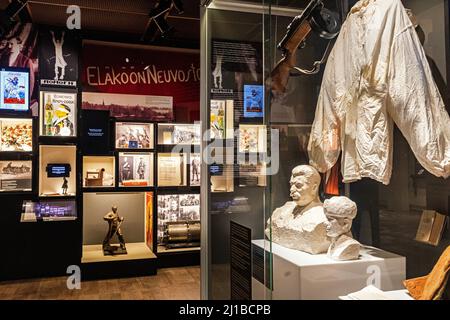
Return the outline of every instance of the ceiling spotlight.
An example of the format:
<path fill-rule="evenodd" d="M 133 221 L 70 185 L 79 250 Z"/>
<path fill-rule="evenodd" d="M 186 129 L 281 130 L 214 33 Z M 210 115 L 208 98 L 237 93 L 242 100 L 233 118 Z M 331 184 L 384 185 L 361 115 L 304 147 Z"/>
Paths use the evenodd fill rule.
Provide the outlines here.
<path fill-rule="evenodd" d="M 16 23 L 16 17 L 22 10 L 26 5 L 28 0 L 12 0 L 9 4 L 4 10 L 0 10 L 0 39 L 6 37 L 8 33 L 9 33 Z"/>
<path fill-rule="evenodd" d="M 149 27 L 146 31 L 146 33 L 149 33 L 148 38 L 154 40 L 158 32 L 163 37 L 167 37 L 174 28 L 167 23 L 167 18 L 173 8 L 180 15 L 184 13 L 184 8 L 182 0 L 158 0 L 154 7 L 151 10 L 149 14 L 150 20 Z"/>

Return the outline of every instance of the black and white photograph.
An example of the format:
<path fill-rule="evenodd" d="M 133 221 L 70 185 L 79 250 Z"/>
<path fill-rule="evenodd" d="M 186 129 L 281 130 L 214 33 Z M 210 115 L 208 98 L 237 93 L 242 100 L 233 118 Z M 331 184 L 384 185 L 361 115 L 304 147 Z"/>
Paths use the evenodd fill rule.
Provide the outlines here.
<path fill-rule="evenodd" d="M 193 124 L 191 125 L 175 125 L 174 131 L 173 134 L 173 144 L 200 144 L 201 134 L 201 129 L 199 124 Z"/>
<path fill-rule="evenodd" d="M 116 122 L 115 141 L 115 145 L 117 149 L 152 149 L 154 145 L 153 123 L 143 123 L 121 122 Z"/>
<path fill-rule="evenodd" d="M 201 174 L 200 176 L 201 170 L 201 155 L 198 153 L 193 153 L 191 154 L 190 155 L 190 185 L 193 186 L 199 186 L 201 182 Z"/>
<path fill-rule="evenodd" d="M 11 191 L 32 191 L 32 161 L 0 161 L 0 192 Z"/>
<path fill-rule="evenodd" d="M 200 194 L 181 194 L 179 195 L 158 195 L 157 205 L 158 219 L 158 244 L 163 242 L 165 223 L 170 222 L 187 221 L 200 220 Z"/>
<path fill-rule="evenodd" d="M 147 187 L 153 185 L 153 153 L 119 153 L 119 187 Z"/>
<path fill-rule="evenodd" d="M 63 87 L 77 87 L 78 71 L 78 53 L 79 41 L 73 33 L 67 30 L 56 28 L 41 28 L 39 35 L 40 44 L 39 47 L 39 58 L 40 80 L 41 85 L 49 85 Z"/>
<path fill-rule="evenodd" d="M 163 145 L 178 145 L 176 144 L 185 145 L 192 145 L 194 144 L 199 145 L 201 140 L 201 129 L 200 124 L 158 124 L 158 144 Z"/>

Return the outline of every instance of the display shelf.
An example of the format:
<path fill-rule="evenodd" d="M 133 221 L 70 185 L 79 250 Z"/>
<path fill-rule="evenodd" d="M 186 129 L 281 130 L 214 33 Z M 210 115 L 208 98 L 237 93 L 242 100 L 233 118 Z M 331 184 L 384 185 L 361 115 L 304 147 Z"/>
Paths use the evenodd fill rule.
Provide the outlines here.
<path fill-rule="evenodd" d="M 81 265 L 83 280 L 127 277 L 131 277 L 155 275 L 157 270 L 157 264 L 158 258 L 148 247 L 145 243 L 127 243 L 126 245 L 128 253 L 124 255 L 106 256 L 103 254 L 102 245 L 83 245 Z"/>
<path fill-rule="evenodd" d="M 262 257 L 266 254 L 271 254 L 273 263 L 273 281 L 275 285 L 272 294 L 273 299 L 335 300 L 350 293 L 358 291 L 376 278 L 381 290 L 387 291 L 405 288 L 402 283 L 406 277 L 406 258 L 395 254 L 371 247 L 365 246 L 361 248 L 359 259 L 350 261 L 336 261 L 331 259 L 325 254 L 314 255 L 300 251 L 287 248 L 274 243 L 270 244 L 271 251 L 264 253 L 269 247 L 269 242 L 264 240 L 253 240 L 253 254 Z M 252 283 L 253 299 L 262 299 L 266 290 L 260 279 L 254 277 Z M 258 265 L 253 268 L 262 267 Z M 254 259 L 255 263 L 259 263 Z"/>
<path fill-rule="evenodd" d="M 76 196 L 77 186 L 76 179 L 77 175 L 76 146 L 74 145 L 39 145 L 39 197 L 65 197 Z M 64 184 L 64 179 L 67 179 L 67 194 L 64 194 L 62 188 Z M 49 172 L 52 168 L 59 172 Z M 66 167 L 65 171 L 62 167 Z M 71 171 L 67 171 L 69 167 Z"/>
<path fill-rule="evenodd" d="M 94 189 L 98 188 L 107 189 L 114 188 L 116 184 L 115 171 L 116 173 L 115 162 L 115 157 L 111 156 L 83 156 L 83 170 L 82 174 L 83 180 L 83 188 L 90 188 Z"/>
<path fill-rule="evenodd" d="M 136 260 L 156 259 L 156 255 L 149 249 L 145 242 L 140 243 L 127 243 L 126 246 L 127 250 L 127 254 L 117 255 L 104 255 L 102 245 L 83 245 L 82 256 L 81 262 L 84 264 L 88 263 L 109 262 L 121 261 Z"/>
<path fill-rule="evenodd" d="M 169 254 L 181 252 L 194 252 L 199 251 L 201 250 L 200 246 L 185 248 L 168 249 L 163 245 L 158 245 L 157 248 L 157 253 L 158 255 L 163 254 Z"/>
<path fill-rule="evenodd" d="M 35 222 L 42 221 L 46 222 L 51 221 L 72 221 L 77 219 L 77 209 L 75 200 L 63 201 L 56 201 L 52 200 L 35 202 L 26 200 L 23 203 L 21 218 L 21 222 Z"/>

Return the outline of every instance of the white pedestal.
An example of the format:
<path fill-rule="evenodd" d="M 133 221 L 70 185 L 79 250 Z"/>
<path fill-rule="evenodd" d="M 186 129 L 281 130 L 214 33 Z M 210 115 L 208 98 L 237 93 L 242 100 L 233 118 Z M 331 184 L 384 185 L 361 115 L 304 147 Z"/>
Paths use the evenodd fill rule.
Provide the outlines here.
<path fill-rule="evenodd" d="M 353 261 L 335 261 L 328 258 L 326 254 L 314 255 L 291 249 L 272 243 L 273 265 L 273 283 L 272 300 L 335 300 L 350 293 L 358 291 L 371 284 L 384 291 L 391 291 L 404 289 L 403 282 L 406 276 L 406 258 L 401 256 L 370 247 L 362 247 L 360 259 Z M 260 300 L 267 299 L 267 287 L 253 277 L 252 282 L 252 295 L 254 300 Z M 264 240 L 254 240 L 253 244 L 269 252 L 269 242 Z"/>

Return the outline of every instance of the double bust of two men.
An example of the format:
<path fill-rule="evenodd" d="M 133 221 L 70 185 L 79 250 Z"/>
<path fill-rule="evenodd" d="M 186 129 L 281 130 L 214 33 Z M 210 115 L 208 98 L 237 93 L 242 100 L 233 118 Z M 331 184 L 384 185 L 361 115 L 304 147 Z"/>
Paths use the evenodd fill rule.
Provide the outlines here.
<path fill-rule="evenodd" d="M 345 197 L 334 197 L 322 203 L 319 197 L 320 175 L 316 169 L 307 165 L 302 165 L 293 169 L 290 182 L 291 186 L 290 195 L 293 201 L 288 202 L 282 207 L 275 210 L 267 223 L 266 236 L 274 242 L 285 247 L 302 251 L 312 254 L 328 253 L 329 257 L 335 260 L 354 260 L 359 258 L 360 244 L 352 238 L 351 231 L 352 220 L 356 217 L 357 210 L 356 203 Z"/>

